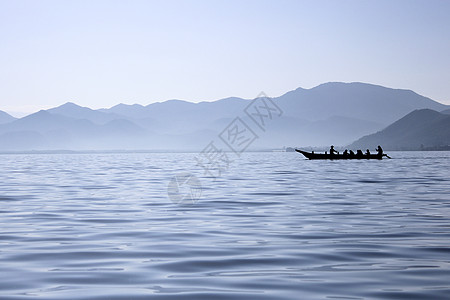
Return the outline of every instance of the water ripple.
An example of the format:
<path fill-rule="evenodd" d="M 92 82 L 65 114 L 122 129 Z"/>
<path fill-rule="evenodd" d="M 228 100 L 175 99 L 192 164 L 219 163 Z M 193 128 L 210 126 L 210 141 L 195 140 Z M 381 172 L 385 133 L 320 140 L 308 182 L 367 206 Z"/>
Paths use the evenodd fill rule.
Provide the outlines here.
<path fill-rule="evenodd" d="M 373 161 L 309 161 L 294 153 L 245 153 L 219 178 L 203 177 L 203 171 L 196 166 L 193 154 L 168 154 L 128 153 L 0 155 L 0 168 L 7 171 L 0 175 L 0 299 L 179 299 L 447 299 L 450 292 L 450 211 L 449 184 L 450 154 L 446 152 L 393 152 L 393 160 Z M 172 176 L 181 171 L 197 173 L 202 183 L 204 196 L 194 205 L 175 205 L 167 197 L 167 184 Z"/>

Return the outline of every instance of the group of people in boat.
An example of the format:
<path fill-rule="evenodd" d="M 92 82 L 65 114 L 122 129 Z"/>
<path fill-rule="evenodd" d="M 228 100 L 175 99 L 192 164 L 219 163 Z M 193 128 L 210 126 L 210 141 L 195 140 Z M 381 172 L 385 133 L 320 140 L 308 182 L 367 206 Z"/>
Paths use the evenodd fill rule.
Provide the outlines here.
<path fill-rule="evenodd" d="M 364 157 L 364 155 L 370 156 L 371 154 L 369 149 L 367 149 L 365 154 L 361 151 L 363 150 L 357 150 L 356 154 L 351 150 L 345 149 L 344 153 L 343 151 L 343 156 L 347 156 L 351 157 L 355 156 L 360 157 Z M 378 145 L 377 149 L 374 151 L 377 151 L 377 155 L 382 157 L 387 155 L 383 154 L 383 151 L 380 145 Z M 331 145 L 329 153 L 330 155 L 339 154 L 339 152 L 335 150 L 333 145 Z M 324 153 L 327 154 L 327 152 Z"/>

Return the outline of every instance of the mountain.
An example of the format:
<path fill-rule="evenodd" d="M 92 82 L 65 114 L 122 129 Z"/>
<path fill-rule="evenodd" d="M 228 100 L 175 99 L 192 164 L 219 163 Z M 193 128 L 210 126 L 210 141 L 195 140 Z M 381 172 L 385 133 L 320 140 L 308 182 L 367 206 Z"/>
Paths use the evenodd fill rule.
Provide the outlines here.
<path fill-rule="evenodd" d="M 28 131 L 18 131 L 8 132 L 0 135 L 0 151 L 34 150 L 39 149 L 51 149 L 50 145 L 47 141 L 45 137 L 38 133 L 34 131 Z"/>
<path fill-rule="evenodd" d="M 447 114 L 450 115 L 450 109 L 447 109 L 440 112 L 443 114 Z"/>
<path fill-rule="evenodd" d="M 311 89 L 300 88 L 273 99 L 283 112 L 282 119 L 274 121 L 271 128 L 254 144 L 263 147 L 275 147 L 276 143 L 291 144 L 306 146 L 336 144 L 347 144 L 362 136 L 375 132 L 382 129 L 401 117 L 415 109 L 426 108 L 441 110 L 449 107 L 408 90 L 393 89 L 375 85 L 362 83 L 338 83 L 334 82 L 320 85 Z M 121 104 L 100 111 L 113 113 L 125 116 L 141 127 L 163 134 L 172 135 L 189 134 L 207 129 L 219 132 L 227 126 L 226 122 L 230 122 L 237 116 L 245 116 L 244 110 L 251 101 L 234 97 L 211 102 L 192 103 L 180 100 L 171 100 L 159 103 L 154 103 L 146 106 Z"/>
<path fill-rule="evenodd" d="M 86 119 L 77 119 L 49 112 L 50 111 L 42 110 L 38 112 L 6 124 L 0 125 L 0 150 L 37 150 L 60 149 L 82 150 L 91 149 L 128 149 L 133 148 L 135 139 L 144 138 L 150 133 L 127 120 L 115 119 L 103 125 L 95 124 L 91 121 Z"/>
<path fill-rule="evenodd" d="M 3 111 L 0 111 L 0 124 L 3 124 L 11 122 L 15 120 L 16 120 L 16 118 Z"/>
<path fill-rule="evenodd" d="M 91 108 L 83 107 L 79 106 L 72 102 L 68 102 L 60 106 L 47 110 L 49 112 L 53 114 L 72 118 L 89 120 L 95 124 L 104 124 L 111 121 L 116 119 L 123 118 L 123 116 L 113 113 L 99 111 L 90 109 Z"/>
<path fill-rule="evenodd" d="M 121 103 L 108 109 L 99 109 L 98 111 L 102 112 L 111 113 L 116 113 L 116 114 L 125 116 L 131 118 L 137 119 L 142 118 L 146 118 L 147 111 L 146 111 L 145 107 L 139 104 L 128 105 L 126 104 Z"/>
<path fill-rule="evenodd" d="M 319 120 L 323 120 L 333 116 L 337 116 L 353 118 L 379 123 L 386 126 L 400 118 L 415 109 L 427 108 L 439 111 L 450 108 L 442 104 L 408 90 L 396 89 L 388 88 L 376 85 L 355 82 L 353 83 L 345 83 L 333 82 L 323 84 L 308 90 L 299 88 L 275 99 L 288 115 L 295 114 L 296 116 L 314 121 Z"/>
<path fill-rule="evenodd" d="M 365 136 L 348 146 L 348 148 L 355 149 L 366 149 L 364 148 L 374 149 L 378 144 L 387 150 L 408 150 L 435 149 L 444 148 L 450 146 L 450 115 L 440 113 L 436 111 L 428 109 L 422 109 L 420 110 L 415 110 L 387 127 L 383 130 L 373 134 Z"/>
<path fill-rule="evenodd" d="M 76 119 L 56 114 L 53 114 L 45 110 L 40 111 L 35 113 L 1 126 L 0 127 L 0 133 L 10 132 L 15 131 L 33 131 L 41 133 L 45 133 L 60 130 L 70 129 L 71 128 L 79 132 L 83 132 L 91 130 L 94 124 L 88 120 L 82 119 Z"/>
<path fill-rule="evenodd" d="M 417 94 L 409 90 L 394 89 L 365 83 L 346 83 L 332 82 L 320 85 L 311 89 L 298 88 L 274 99 L 284 113 L 282 118 L 292 117 L 303 121 L 303 125 L 296 125 L 296 134 L 292 135 L 293 141 L 286 145 L 309 146 L 318 146 L 334 144 L 343 145 L 350 143 L 360 137 L 380 130 L 415 109 L 429 108 L 436 110 L 448 109 L 450 107 Z"/>
<path fill-rule="evenodd" d="M 92 134 L 94 126 L 90 121 L 79 119 L 74 119 L 59 115 L 49 113 L 48 111 L 43 110 L 6 124 L 0 125 L 0 150 L 21 150 L 44 149 L 51 149 L 62 146 L 62 148 L 68 147 L 68 149 L 76 146 L 75 141 L 79 138 L 85 139 L 87 135 Z"/>
<path fill-rule="evenodd" d="M 258 109 L 262 115 L 268 116 L 269 112 L 259 101 L 259 107 L 255 108 L 252 100 L 232 97 L 210 102 L 193 103 L 181 100 L 172 100 L 144 105 L 119 104 L 110 108 L 95 110 L 69 102 L 57 107 L 43 111 L 0 125 L 0 149 L 71 149 L 75 150 L 100 149 L 140 149 L 189 150 L 200 151 L 212 141 L 220 142 L 223 149 L 228 149 L 219 136 L 237 116 L 254 132 L 257 137 L 249 149 L 277 148 L 284 146 L 304 146 L 343 145 L 348 144 L 362 136 L 381 130 L 401 117 L 416 109 L 428 108 L 439 111 L 448 110 L 449 106 L 444 105 L 408 90 L 393 89 L 364 83 L 326 83 L 310 89 L 299 88 L 271 100 L 282 110 L 282 115 L 267 119 L 268 126 L 262 130 L 246 113 L 247 108 Z"/>
<path fill-rule="evenodd" d="M 138 125 L 145 128 L 164 134 L 174 135 L 183 134 L 189 134 L 196 131 L 209 130 L 211 125 L 220 119 L 227 118 L 233 118 L 239 115 L 250 101 L 238 98 L 227 98 L 218 101 L 208 102 L 193 103 L 181 100 L 170 100 L 163 102 L 153 103 L 146 106 L 120 104 L 108 109 L 102 109 L 101 112 L 118 114 L 126 117 Z"/>

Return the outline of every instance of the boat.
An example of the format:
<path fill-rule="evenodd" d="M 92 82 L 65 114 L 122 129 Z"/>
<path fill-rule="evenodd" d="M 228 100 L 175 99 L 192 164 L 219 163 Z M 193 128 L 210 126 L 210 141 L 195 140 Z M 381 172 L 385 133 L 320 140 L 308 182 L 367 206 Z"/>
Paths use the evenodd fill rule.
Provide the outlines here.
<path fill-rule="evenodd" d="M 313 159 L 329 159 L 333 160 L 344 159 L 377 159 L 381 160 L 384 157 L 389 157 L 385 154 L 381 154 L 383 153 L 377 154 L 358 154 L 353 155 L 347 154 L 349 155 L 340 154 L 318 153 L 304 151 L 297 149 L 294 150 L 304 155 L 307 158 L 312 160 Z"/>

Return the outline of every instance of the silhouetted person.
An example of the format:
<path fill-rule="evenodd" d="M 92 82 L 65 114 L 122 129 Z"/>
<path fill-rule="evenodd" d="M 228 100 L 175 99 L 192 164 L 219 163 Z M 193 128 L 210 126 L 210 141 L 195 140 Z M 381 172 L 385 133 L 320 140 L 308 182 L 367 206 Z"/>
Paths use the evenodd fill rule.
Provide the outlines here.
<path fill-rule="evenodd" d="M 377 155 L 382 158 L 383 157 L 392 158 L 386 154 L 383 153 L 383 150 L 379 144 L 376 150 L 377 151 Z"/>
<path fill-rule="evenodd" d="M 357 151 L 357 155 L 358 157 L 362 157 L 363 155 L 362 150 L 358 149 Z"/>
<path fill-rule="evenodd" d="M 330 150 L 330 155 L 332 155 L 336 153 L 337 154 L 339 153 L 335 150 L 333 145 L 331 145 Z"/>
<path fill-rule="evenodd" d="M 343 151 L 343 156 L 348 156 L 349 154 L 347 149 L 345 149 L 344 153 Z"/>
<path fill-rule="evenodd" d="M 370 156 L 370 152 L 369 149 L 366 149 L 366 155 L 369 156 Z"/>
<path fill-rule="evenodd" d="M 379 144 L 376 150 L 378 155 L 383 156 L 383 151 L 380 145 Z"/>
<path fill-rule="evenodd" d="M 350 152 L 350 156 L 355 156 L 355 154 L 351 149 Z"/>

